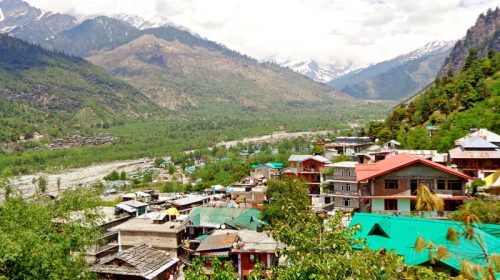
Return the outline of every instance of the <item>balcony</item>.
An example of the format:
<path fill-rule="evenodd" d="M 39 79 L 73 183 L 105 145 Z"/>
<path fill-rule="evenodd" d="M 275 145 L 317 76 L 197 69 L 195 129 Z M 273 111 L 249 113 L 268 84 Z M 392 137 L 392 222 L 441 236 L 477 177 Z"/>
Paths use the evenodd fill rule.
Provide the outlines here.
<path fill-rule="evenodd" d="M 335 195 L 344 196 L 358 196 L 358 192 L 356 191 L 346 191 L 338 190 L 324 189 L 323 192 L 325 194 Z"/>
<path fill-rule="evenodd" d="M 387 215 L 404 216 L 417 217 L 436 218 L 442 218 L 446 217 L 451 213 L 454 211 L 409 211 L 387 210 L 382 210 L 380 211 L 373 211 L 370 213 L 375 214 L 382 214 Z"/>

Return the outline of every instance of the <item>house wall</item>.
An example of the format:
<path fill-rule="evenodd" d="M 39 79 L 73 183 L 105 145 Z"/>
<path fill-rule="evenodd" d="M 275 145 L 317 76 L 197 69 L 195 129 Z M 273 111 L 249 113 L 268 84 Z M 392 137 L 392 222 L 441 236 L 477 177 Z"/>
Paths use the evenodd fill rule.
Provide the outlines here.
<path fill-rule="evenodd" d="M 240 257 L 241 272 L 242 276 L 246 276 L 251 272 L 249 271 L 253 270 L 256 263 L 251 263 L 250 260 L 250 256 L 251 254 L 260 256 L 260 263 L 267 267 L 268 262 L 268 258 L 270 259 L 269 261 L 271 266 L 277 265 L 276 264 L 276 262 L 274 258 L 267 253 L 248 253 L 244 252 L 246 253 L 239 253 L 241 258 Z"/>
<path fill-rule="evenodd" d="M 372 207 L 372 212 L 375 211 L 384 211 L 385 209 L 384 203 L 384 199 L 372 199 L 371 203 Z"/>
<path fill-rule="evenodd" d="M 421 164 L 416 164 L 411 166 L 401 169 L 377 178 L 374 180 L 375 188 L 373 195 L 387 196 L 396 195 L 411 196 L 411 191 L 410 184 L 411 180 L 428 180 L 433 182 L 433 189 L 436 189 L 437 194 L 442 190 L 438 190 L 436 184 L 437 180 L 458 180 L 462 182 L 462 190 L 454 191 L 448 191 L 448 193 L 455 195 L 464 195 L 465 189 L 465 181 L 461 178 L 437 169 Z M 385 189 L 385 180 L 398 180 L 398 189 Z"/>
<path fill-rule="evenodd" d="M 334 167 L 334 174 L 333 179 L 336 180 L 352 181 L 356 181 L 356 177 L 355 168 L 339 167 Z"/>
<path fill-rule="evenodd" d="M 120 238 L 121 244 L 123 248 L 131 247 L 137 245 L 147 244 L 155 248 L 166 251 L 170 253 L 172 257 L 177 257 L 178 252 L 182 237 L 182 231 L 178 233 L 156 232 L 127 231 L 120 231 Z"/>
<path fill-rule="evenodd" d="M 398 211 L 403 211 L 407 212 L 411 211 L 411 201 L 407 199 L 399 199 L 397 202 Z"/>

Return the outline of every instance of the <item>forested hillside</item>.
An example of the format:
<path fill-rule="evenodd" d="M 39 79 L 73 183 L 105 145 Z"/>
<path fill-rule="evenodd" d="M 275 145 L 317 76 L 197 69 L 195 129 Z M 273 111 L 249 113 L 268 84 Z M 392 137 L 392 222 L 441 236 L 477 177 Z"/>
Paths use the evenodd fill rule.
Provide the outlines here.
<path fill-rule="evenodd" d="M 57 135 L 60 130 L 69 130 L 72 126 L 76 128 L 115 122 L 121 122 L 128 118 L 147 117 L 150 113 L 158 112 L 159 108 L 138 91 L 125 83 L 109 76 L 104 70 L 91 64 L 80 58 L 72 57 L 59 53 L 48 51 L 7 35 L 0 35 L 0 105 L 0 142 L 16 140 L 21 134 L 28 137 L 35 132 L 46 132 Z"/>
<path fill-rule="evenodd" d="M 495 132 L 500 132 L 500 53 L 490 50 L 485 57 L 480 58 L 476 49 L 471 49 L 462 69 L 458 74 L 454 75 L 451 72 L 446 76 L 437 79 L 432 86 L 409 102 L 394 109 L 385 122 L 371 122 L 367 132 L 371 137 L 383 140 L 396 139 L 402 143 L 405 148 L 418 149 L 436 148 L 442 151 L 446 151 L 452 147 L 454 140 L 465 135 L 472 128 L 486 128 Z M 428 137 L 432 126 L 432 137 Z"/>

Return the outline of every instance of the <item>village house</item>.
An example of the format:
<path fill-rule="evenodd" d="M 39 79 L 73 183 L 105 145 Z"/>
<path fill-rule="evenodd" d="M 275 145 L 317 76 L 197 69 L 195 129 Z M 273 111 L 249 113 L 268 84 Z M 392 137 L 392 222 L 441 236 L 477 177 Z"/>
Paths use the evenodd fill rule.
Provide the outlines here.
<path fill-rule="evenodd" d="M 181 253 L 181 242 L 183 238 L 184 228 L 180 222 L 170 220 L 165 210 L 164 211 L 147 213 L 129 220 L 121 224 L 110 229 L 110 230 L 118 233 L 118 244 L 121 250 L 143 244 L 147 244 L 157 249 L 168 253 L 173 257 L 178 257 Z"/>
<path fill-rule="evenodd" d="M 424 185 L 444 200 L 444 211 L 453 211 L 466 200 L 470 199 L 465 192 L 465 184 L 472 178 L 454 169 L 431 161 L 407 154 L 398 154 L 387 159 L 371 164 L 357 164 L 355 168 L 356 174 L 356 179 L 360 196 L 360 207 L 363 212 L 409 215 L 415 210 L 414 202 L 416 197 L 417 186 Z M 420 214 L 433 215 L 444 215 L 446 212 L 438 213 L 425 213 L 421 212 Z"/>
<path fill-rule="evenodd" d="M 333 174 L 329 176 L 322 176 L 327 178 L 322 183 L 322 192 L 326 205 L 333 202 L 334 209 L 341 209 L 350 211 L 359 208 L 358 197 L 359 197 L 358 193 L 355 167 L 357 162 L 345 161 L 326 165 L 327 168 L 332 168 Z"/>
<path fill-rule="evenodd" d="M 487 264 L 484 258 L 483 246 L 487 249 L 488 255 L 500 253 L 499 240 L 500 225 L 482 224 L 474 224 L 474 230 L 482 239 L 482 245 L 473 240 L 464 237 L 464 228 L 459 222 L 453 221 L 412 217 L 363 213 L 356 213 L 350 223 L 349 227 L 360 227 L 353 238 L 366 240 L 366 246 L 370 249 L 382 252 L 389 252 L 395 250 L 396 254 L 402 256 L 405 264 L 410 266 L 421 265 L 432 268 L 433 270 L 446 273 L 451 276 L 457 276 L 462 270 L 461 264 L 463 260 L 482 266 Z M 444 246 L 449 252 L 447 257 L 439 259 L 432 259 L 428 248 L 418 253 L 415 248 L 416 241 L 419 237 L 437 246 Z M 458 233 L 458 242 L 455 243 L 447 240 L 447 233 L 451 227 Z M 360 250 L 362 246 L 356 246 Z"/>
<path fill-rule="evenodd" d="M 278 242 L 274 240 L 271 236 L 260 228 L 259 230 L 216 230 L 210 235 L 203 239 L 197 249 L 195 254 L 206 258 L 205 265 L 210 268 L 210 258 L 213 257 L 225 258 L 229 260 L 234 264 L 241 279 L 245 279 L 253 270 L 256 264 L 261 263 L 264 267 L 264 269 L 269 268 L 278 264 Z"/>
<path fill-rule="evenodd" d="M 172 257 L 164 252 L 152 248 L 143 244 L 116 253 L 108 257 L 104 258 L 97 264 L 90 267 L 90 271 L 95 272 L 99 279 L 111 280 L 115 279 L 126 280 L 128 279 L 133 280 L 145 279 L 150 280 L 164 280 L 177 279 L 178 271 L 178 258 Z"/>
<path fill-rule="evenodd" d="M 327 150 L 331 149 L 335 149 L 338 155 L 342 155 L 350 157 L 355 157 L 355 154 L 367 149 L 372 143 L 371 139 L 368 137 L 337 137 L 333 143 L 328 143 L 322 146 Z"/>
<path fill-rule="evenodd" d="M 189 195 L 169 202 L 167 203 L 172 207 L 174 207 L 180 211 L 186 210 L 194 207 L 206 205 L 211 199 L 211 196 L 193 195 Z"/>
<path fill-rule="evenodd" d="M 500 147 L 493 143 L 498 143 L 497 135 L 490 132 L 488 135 L 489 138 L 485 135 L 481 136 L 472 134 L 456 141 L 457 147 L 449 151 L 450 159 L 453 164 L 462 172 L 472 177 L 483 178 L 496 172 L 500 167 Z M 490 139 L 496 142 L 490 142 L 485 139 Z"/>
<path fill-rule="evenodd" d="M 284 164 L 279 162 L 267 162 L 269 163 L 261 164 L 255 164 L 251 166 L 252 170 L 250 174 L 251 174 L 251 176 L 259 174 L 263 176 L 264 176 L 264 178 L 268 180 L 273 178 L 277 178 L 282 175 L 281 174 L 283 170 L 284 166 Z"/>
<path fill-rule="evenodd" d="M 325 165 L 330 163 L 330 161 L 324 157 L 316 155 L 291 155 L 289 159 L 290 167 L 284 170 L 283 174 L 289 178 L 296 178 L 304 180 L 308 182 L 308 193 L 311 195 L 320 195 L 321 171 Z"/>
<path fill-rule="evenodd" d="M 115 214 L 128 213 L 133 216 L 139 216 L 144 214 L 148 212 L 148 204 L 137 200 L 127 200 L 117 204 L 115 207 L 116 211 L 115 210 Z"/>

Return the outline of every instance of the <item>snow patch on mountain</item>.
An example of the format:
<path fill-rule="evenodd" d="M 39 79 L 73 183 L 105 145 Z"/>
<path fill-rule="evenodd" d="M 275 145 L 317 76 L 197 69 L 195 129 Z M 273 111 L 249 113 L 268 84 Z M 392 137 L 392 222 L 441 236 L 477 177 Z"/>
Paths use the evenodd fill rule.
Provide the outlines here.
<path fill-rule="evenodd" d="M 341 63 L 321 64 L 314 60 L 309 60 L 305 61 L 299 60 L 295 60 L 288 58 L 277 58 L 275 57 L 268 60 L 273 62 L 283 67 L 285 67 L 306 76 L 315 81 L 325 83 L 329 81 L 342 76 L 359 68 L 359 66 L 352 62 L 348 63 Z"/>
<path fill-rule="evenodd" d="M 417 59 L 421 57 L 435 53 L 440 53 L 448 50 L 454 46 L 456 42 L 456 40 L 452 40 L 454 41 L 433 41 L 428 43 L 422 47 L 403 55 L 396 57 L 395 59 L 400 61 L 402 63 L 412 60 Z"/>
<path fill-rule="evenodd" d="M 5 18 L 5 17 L 1 8 L 0 9 L 0 22 L 4 20 Z"/>

